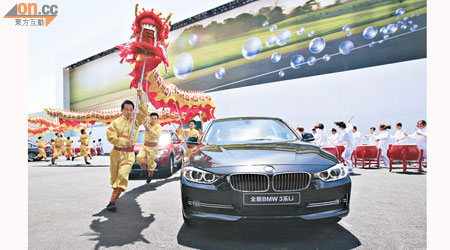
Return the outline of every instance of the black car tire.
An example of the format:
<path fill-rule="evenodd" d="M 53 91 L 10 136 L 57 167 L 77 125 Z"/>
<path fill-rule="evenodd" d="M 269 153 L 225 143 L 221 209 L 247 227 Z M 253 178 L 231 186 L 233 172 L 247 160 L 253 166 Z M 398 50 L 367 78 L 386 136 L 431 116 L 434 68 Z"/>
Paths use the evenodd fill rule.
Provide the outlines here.
<path fill-rule="evenodd" d="M 173 155 L 170 155 L 169 162 L 169 166 L 167 168 L 167 177 L 170 177 L 174 172 L 174 159 Z"/>
<path fill-rule="evenodd" d="M 184 154 L 183 156 L 182 154 L 181 159 L 179 162 L 177 167 L 181 169 L 183 165 L 184 161 Z"/>
<path fill-rule="evenodd" d="M 319 223 L 326 224 L 336 224 L 341 220 L 343 219 L 341 218 L 338 217 L 334 218 L 330 218 L 318 220 L 321 222 Z"/>
<path fill-rule="evenodd" d="M 33 152 L 29 152 L 31 153 L 28 153 L 28 161 L 33 161 L 36 156 L 38 155 Z"/>

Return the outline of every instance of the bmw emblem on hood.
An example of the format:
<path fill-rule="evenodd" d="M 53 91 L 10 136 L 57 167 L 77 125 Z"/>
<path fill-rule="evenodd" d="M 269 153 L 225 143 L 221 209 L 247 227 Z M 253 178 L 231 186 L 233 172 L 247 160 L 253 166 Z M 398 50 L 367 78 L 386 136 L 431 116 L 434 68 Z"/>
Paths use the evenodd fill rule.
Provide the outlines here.
<path fill-rule="evenodd" d="M 276 170 L 271 166 L 265 166 L 263 170 L 267 173 L 272 173 Z"/>

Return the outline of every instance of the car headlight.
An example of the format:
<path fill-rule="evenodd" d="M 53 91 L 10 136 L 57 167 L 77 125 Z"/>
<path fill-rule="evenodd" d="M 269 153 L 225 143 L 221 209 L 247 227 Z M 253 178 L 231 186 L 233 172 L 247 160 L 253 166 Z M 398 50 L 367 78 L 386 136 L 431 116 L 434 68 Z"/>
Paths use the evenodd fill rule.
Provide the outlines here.
<path fill-rule="evenodd" d="M 218 180 L 219 178 L 217 175 L 201 170 L 191 166 L 188 166 L 184 168 L 183 175 L 186 179 L 192 182 L 204 184 L 212 184 Z"/>
<path fill-rule="evenodd" d="M 163 150 L 158 150 L 158 156 L 163 156 L 167 154 L 168 150 L 166 149 L 161 149 Z"/>
<path fill-rule="evenodd" d="M 320 172 L 316 173 L 314 173 L 314 177 L 321 179 L 323 181 L 327 182 L 336 181 L 345 178 L 348 174 L 348 172 L 346 168 L 343 164 L 340 163 L 332 167 Z"/>

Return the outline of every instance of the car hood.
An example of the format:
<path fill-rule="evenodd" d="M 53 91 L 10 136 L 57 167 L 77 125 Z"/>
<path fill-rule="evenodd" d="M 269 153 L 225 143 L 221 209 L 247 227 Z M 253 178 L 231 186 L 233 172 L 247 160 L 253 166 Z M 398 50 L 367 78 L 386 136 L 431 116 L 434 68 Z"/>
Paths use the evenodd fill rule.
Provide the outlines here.
<path fill-rule="evenodd" d="M 339 163 L 337 159 L 332 155 L 316 146 L 311 144 L 299 142 L 289 142 L 285 143 L 268 143 L 250 144 L 228 145 L 219 145 L 209 146 L 201 145 L 197 151 L 190 157 L 188 164 L 197 167 L 218 173 L 222 172 L 219 168 L 224 168 L 223 173 L 229 172 L 230 168 L 239 171 L 261 171 L 261 166 L 276 166 L 277 169 L 283 171 L 290 171 L 295 166 L 296 171 L 304 170 L 305 171 L 320 171 Z"/>

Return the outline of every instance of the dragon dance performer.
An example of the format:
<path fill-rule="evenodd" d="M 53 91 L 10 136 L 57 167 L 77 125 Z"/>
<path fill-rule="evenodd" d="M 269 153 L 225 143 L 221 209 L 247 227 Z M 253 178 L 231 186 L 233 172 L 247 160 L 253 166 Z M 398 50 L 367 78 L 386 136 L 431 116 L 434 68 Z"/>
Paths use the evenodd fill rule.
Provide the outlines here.
<path fill-rule="evenodd" d="M 66 141 L 65 139 L 66 145 L 66 156 L 67 160 L 70 160 L 71 157 L 74 157 L 72 146 L 73 140 L 69 137 L 67 137 Z"/>
<path fill-rule="evenodd" d="M 32 160 L 36 160 L 39 159 L 44 158 L 45 162 L 47 159 L 46 153 L 45 150 L 45 146 L 49 143 L 44 143 L 43 141 L 45 137 L 45 135 L 38 137 L 38 155 Z"/>
<path fill-rule="evenodd" d="M 158 164 L 155 161 L 158 151 L 158 144 L 159 138 L 162 133 L 162 126 L 158 124 L 159 115 L 155 112 L 150 114 L 150 123 L 148 127 L 146 125 L 145 140 L 144 144 L 141 148 L 137 156 L 136 160 L 142 169 L 146 170 L 148 166 L 148 174 L 147 178 L 146 183 L 150 183 L 153 177 L 154 171 Z M 144 102 L 145 109 L 147 110 L 147 106 Z"/>
<path fill-rule="evenodd" d="M 147 112 L 146 106 L 143 97 L 143 92 L 139 90 L 138 93 L 140 99 L 139 110 L 136 119 L 133 134 L 133 138 L 131 141 L 130 137 L 132 132 L 133 124 L 134 103 L 130 100 L 126 100 L 122 103 L 121 108 L 122 115 L 110 124 L 107 129 L 107 139 L 114 147 L 110 154 L 110 171 L 111 175 L 110 182 L 113 190 L 110 201 L 106 208 L 109 211 L 115 211 L 116 207 L 115 203 L 119 197 L 121 193 L 125 191 L 127 187 L 129 174 L 131 170 L 132 166 L 135 161 L 134 144 L 137 138 L 138 130 L 139 126 L 145 123 Z"/>
<path fill-rule="evenodd" d="M 92 164 L 86 160 L 88 156 L 90 157 L 89 139 L 89 135 L 87 135 L 85 129 L 82 129 L 81 132 L 82 136 L 81 134 L 80 140 L 81 144 L 80 149 L 80 153 L 72 158 L 72 162 L 75 158 L 82 156 L 83 156 L 86 164 L 88 165 Z"/>
<path fill-rule="evenodd" d="M 191 137 L 197 137 L 197 143 L 199 140 L 200 135 L 199 132 L 194 128 L 196 127 L 196 123 L 195 120 L 191 120 L 189 123 L 189 129 L 186 129 L 182 130 L 184 133 L 186 140 Z M 189 157 L 191 153 L 195 150 L 196 146 L 197 145 L 187 144 L 187 157 Z M 179 130 L 181 129 L 181 125 L 177 130 L 177 132 L 180 138 L 184 138 L 179 134 L 183 133 Z"/>
<path fill-rule="evenodd" d="M 52 158 L 52 165 L 56 165 L 57 164 L 55 162 L 57 158 L 65 152 L 63 152 L 64 148 L 64 142 L 62 138 L 61 137 L 63 136 L 58 133 L 55 133 L 56 137 L 54 140 L 54 146 Z"/>

